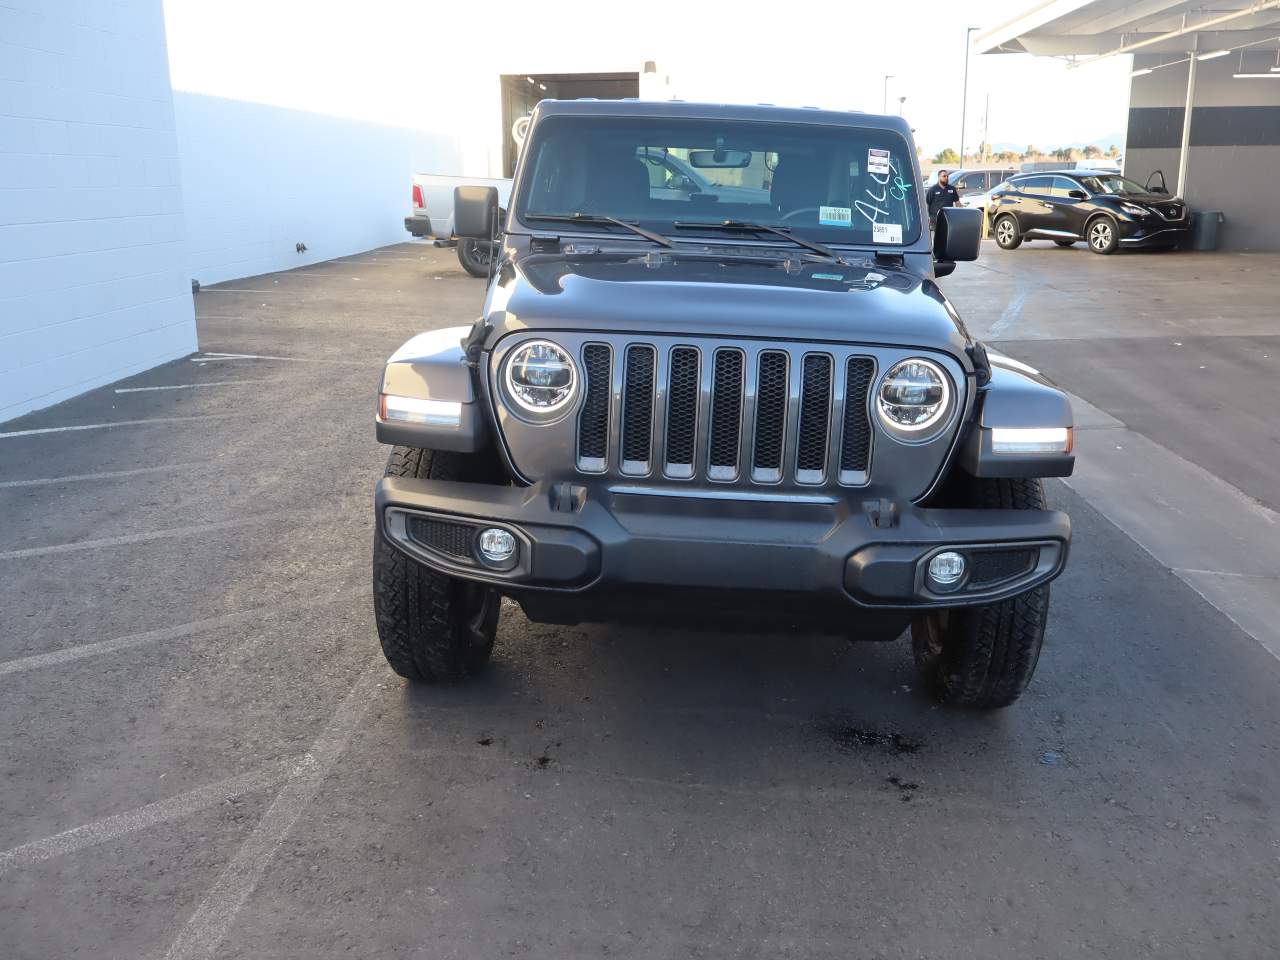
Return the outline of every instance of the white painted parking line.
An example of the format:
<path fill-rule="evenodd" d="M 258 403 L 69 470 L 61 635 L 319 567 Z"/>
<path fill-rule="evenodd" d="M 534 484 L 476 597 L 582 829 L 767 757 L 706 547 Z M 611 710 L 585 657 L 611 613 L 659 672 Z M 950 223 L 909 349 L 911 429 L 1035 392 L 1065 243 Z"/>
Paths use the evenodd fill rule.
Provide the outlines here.
<path fill-rule="evenodd" d="M 288 779 L 257 825 L 192 915 L 166 954 L 166 960 L 190 960 L 213 957 L 243 905 L 252 893 L 279 846 L 314 797 L 330 768 L 345 750 L 377 692 L 380 682 L 389 676 L 382 657 L 380 653 L 369 661 L 302 762 L 295 766 Z"/>
<path fill-rule="evenodd" d="M 273 293 L 279 291 L 268 289 L 259 290 L 255 289 L 231 288 L 206 288 L 202 287 L 199 293 L 252 293 L 256 294 Z"/>
<path fill-rule="evenodd" d="M 246 773 L 203 786 L 194 790 L 4 851 L 0 853 L 0 876 L 53 858 L 112 841 L 160 823 L 186 817 L 200 810 L 226 802 L 228 798 L 272 787 L 289 779 L 306 759 L 275 762 Z"/>
<path fill-rule="evenodd" d="M 9 488 L 51 485 L 82 481 L 103 481 L 177 470 L 194 469 L 201 467 L 213 461 L 201 461 L 193 463 L 176 463 L 136 469 L 64 476 L 58 477 L 35 478 L 26 480 L 0 481 L 0 489 Z"/>
<path fill-rule="evenodd" d="M 0 551 L 0 560 L 22 559 L 161 540 L 209 533 L 265 521 L 279 521 L 292 517 L 316 516 L 315 514 L 293 511 L 248 516 L 230 520 L 155 530 L 143 533 L 77 541 L 69 543 Z"/>
<path fill-rule="evenodd" d="M 216 362 L 243 360 L 256 360 L 302 362 L 369 367 L 374 361 L 363 361 L 305 357 L 295 357 L 272 355 L 257 355 L 222 353 L 208 353 L 190 358 L 191 362 L 201 364 Z"/>
<path fill-rule="evenodd" d="M 118 394 L 127 394 L 132 393 L 176 390 L 253 384 L 261 384 L 281 382 L 281 378 L 271 378 L 267 379 L 254 379 L 207 382 L 203 383 L 168 385 L 128 388 L 117 388 L 113 391 Z"/>
<path fill-rule="evenodd" d="M 104 640 L 86 643 L 7 661 L 0 663 L 0 677 L 66 663 L 81 659 L 120 651 L 140 646 L 182 639 L 215 629 L 247 622 L 259 622 L 270 618 L 279 613 L 314 608 L 327 604 L 355 602 L 371 595 L 368 589 L 320 596 L 312 596 L 207 618 L 187 623 Z"/>
<path fill-rule="evenodd" d="M 159 417 L 91 424 L 21 430 L 0 433 L 0 439 L 4 439 L 38 435 L 112 428 L 116 427 L 196 421 L 243 416 L 238 413 L 211 413 L 185 416 Z"/>

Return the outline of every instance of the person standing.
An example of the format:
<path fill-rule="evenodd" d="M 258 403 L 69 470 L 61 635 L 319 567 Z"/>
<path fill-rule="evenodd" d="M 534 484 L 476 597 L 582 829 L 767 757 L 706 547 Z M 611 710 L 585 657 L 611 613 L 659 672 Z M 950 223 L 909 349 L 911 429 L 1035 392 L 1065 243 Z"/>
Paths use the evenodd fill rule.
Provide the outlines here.
<path fill-rule="evenodd" d="M 926 199 L 930 226 L 934 226 L 939 211 L 946 207 L 959 205 L 959 196 L 957 190 L 949 181 L 949 172 L 944 169 L 939 172 L 937 182 L 926 192 Z"/>

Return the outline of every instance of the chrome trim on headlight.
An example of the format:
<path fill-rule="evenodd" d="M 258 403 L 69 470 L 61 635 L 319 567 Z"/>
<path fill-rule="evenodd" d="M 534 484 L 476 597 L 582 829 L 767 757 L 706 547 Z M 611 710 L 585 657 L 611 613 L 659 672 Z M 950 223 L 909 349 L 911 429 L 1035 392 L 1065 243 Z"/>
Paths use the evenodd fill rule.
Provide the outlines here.
<path fill-rule="evenodd" d="M 557 419 L 568 411 L 577 397 L 580 379 L 576 363 L 571 352 L 553 341 L 540 339 L 522 342 L 505 361 L 502 373 L 502 383 L 504 396 L 513 412 L 525 419 L 541 422 Z M 512 372 L 522 354 L 539 347 L 546 347 L 560 356 L 569 372 L 570 379 L 562 398 L 552 405 L 540 406 L 526 402 L 520 395 L 513 379 Z M 536 390 L 548 388 L 535 386 Z"/>
<path fill-rule="evenodd" d="M 953 391 L 950 377 L 937 363 L 920 357 L 911 357 L 895 363 L 886 370 L 875 389 L 875 408 L 879 422 L 890 434 L 905 442 L 914 442 L 930 439 L 946 421 L 953 405 Z M 908 364 L 918 364 L 924 366 L 938 378 L 942 392 L 936 411 L 927 419 L 917 424 L 904 424 L 896 421 L 886 412 L 885 387 L 890 384 L 899 368 Z"/>

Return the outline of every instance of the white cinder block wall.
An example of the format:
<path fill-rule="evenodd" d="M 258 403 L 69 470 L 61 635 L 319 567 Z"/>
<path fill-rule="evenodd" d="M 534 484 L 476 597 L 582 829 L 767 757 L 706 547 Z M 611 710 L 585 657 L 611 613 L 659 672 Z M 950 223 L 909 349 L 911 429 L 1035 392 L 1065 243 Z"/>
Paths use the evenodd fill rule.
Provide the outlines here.
<path fill-rule="evenodd" d="M 4 0 L 0 5 L 0 422 L 195 350 L 196 338 L 189 274 L 184 258 L 182 194 L 161 0 Z"/>
<path fill-rule="evenodd" d="M 415 171 L 458 172 L 457 146 L 450 136 L 228 98 L 178 91 L 174 95 L 182 173 L 190 276 L 204 284 L 276 271 L 406 241 L 403 219 L 410 212 L 412 175 Z M 297 244 L 305 244 L 306 252 L 298 253 Z"/>

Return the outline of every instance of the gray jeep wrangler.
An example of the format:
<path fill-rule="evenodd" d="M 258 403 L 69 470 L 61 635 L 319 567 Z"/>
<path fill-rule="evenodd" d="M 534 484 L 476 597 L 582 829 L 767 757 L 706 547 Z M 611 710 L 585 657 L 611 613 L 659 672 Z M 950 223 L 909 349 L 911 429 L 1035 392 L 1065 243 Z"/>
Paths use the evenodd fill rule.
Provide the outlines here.
<path fill-rule="evenodd" d="M 1023 364 L 986 353 L 934 281 L 979 254 L 979 211 L 945 209 L 930 240 L 911 130 L 901 118 L 801 109 L 632 101 L 545 101 L 536 108 L 502 225 L 493 188 L 458 187 L 455 220 L 460 235 L 499 243 L 481 315 L 472 325 L 423 333 L 404 344 L 385 366 L 376 422 L 377 437 L 395 448 L 375 496 L 374 593 L 380 641 L 393 670 L 415 681 L 450 681 L 473 675 L 490 659 L 503 595 L 539 623 L 660 622 L 725 629 L 813 630 L 862 639 L 894 639 L 910 628 L 916 665 L 930 693 L 945 702 L 981 708 L 1004 707 L 1019 698 L 1035 669 L 1046 625 L 1050 582 L 1064 569 L 1071 531 L 1067 515 L 1047 509 L 1040 478 L 1072 473 L 1072 415 L 1066 395 Z"/>

